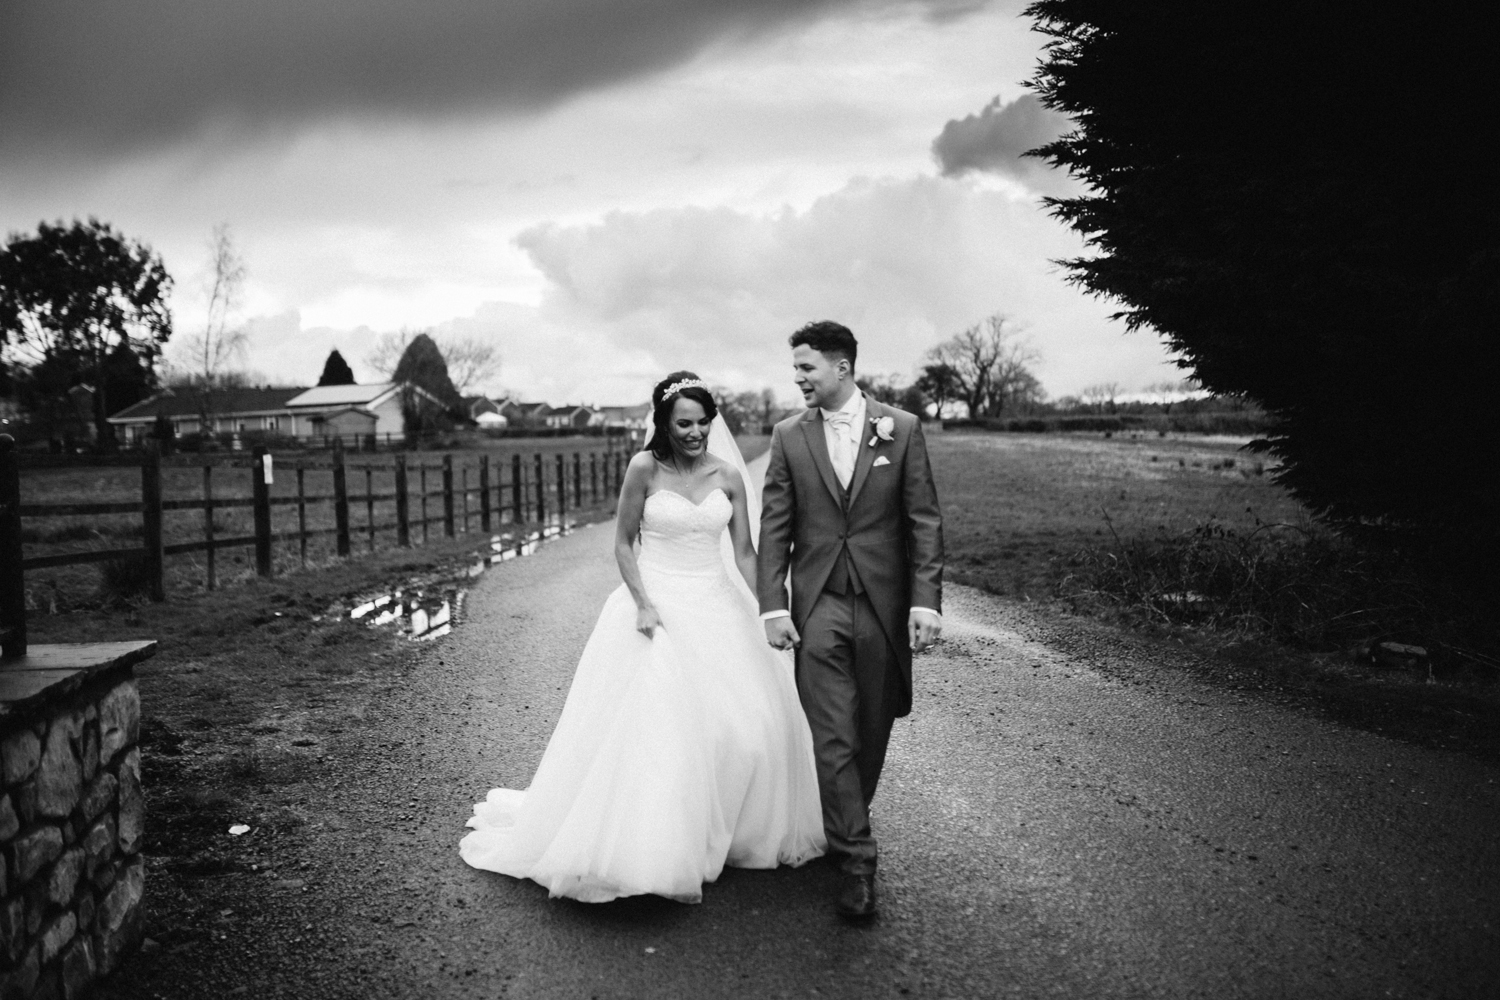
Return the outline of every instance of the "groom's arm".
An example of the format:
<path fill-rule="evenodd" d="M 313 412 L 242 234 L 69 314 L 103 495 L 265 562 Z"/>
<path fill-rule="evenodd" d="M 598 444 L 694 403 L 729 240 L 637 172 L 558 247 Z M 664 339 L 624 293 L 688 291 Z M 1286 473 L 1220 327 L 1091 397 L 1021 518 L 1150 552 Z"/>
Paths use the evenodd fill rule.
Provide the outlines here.
<path fill-rule="evenodd" d="M 789 564 L 795 506 L 795 493 L 782 442 L 781 427 L 773 429 L 768 466 L 763 487 L 759 545 L 757 556 L 757 596 L 761 614 L 788 611 L 786 580 Z"/>
<path fill-rule="evenodd" d="M 916 608 L 941 613 L 942 577 L 944 558 L 941 514 L 921 424 L 917 423 L 912 430 L 904 463 L 904 504 L 907 514 L 907 543 L 910 566 L 910 605 Z"/>

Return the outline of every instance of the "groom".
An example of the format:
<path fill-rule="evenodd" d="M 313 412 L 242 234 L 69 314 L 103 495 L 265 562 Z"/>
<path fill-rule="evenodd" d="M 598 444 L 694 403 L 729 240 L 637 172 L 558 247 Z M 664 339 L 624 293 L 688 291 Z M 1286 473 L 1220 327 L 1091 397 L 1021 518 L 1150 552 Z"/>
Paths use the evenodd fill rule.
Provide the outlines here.
<path fill-rule="evenodd" d="M 807 325 L 791 336 L 795 377 L 809 409 L 775 425 L 763 495 L 757 579 L 760 608 L 769 644 L 781 649 L 796 647 L 796 682 L 812 734 L 828 846 L 844 872 L 836 907 L 847 918 L 874 916 L 877 848 L 868 817 L 894 719 L 909 714 L 912 702 L 912 655 L 929 647 L 939 636 L 943 555 L 941 517 L 919 418 L 866 397 L 854 384 L 857 343 L 850 329 L 826 320 Z M 791 603 L 785 586 L 790 567 Z"/>

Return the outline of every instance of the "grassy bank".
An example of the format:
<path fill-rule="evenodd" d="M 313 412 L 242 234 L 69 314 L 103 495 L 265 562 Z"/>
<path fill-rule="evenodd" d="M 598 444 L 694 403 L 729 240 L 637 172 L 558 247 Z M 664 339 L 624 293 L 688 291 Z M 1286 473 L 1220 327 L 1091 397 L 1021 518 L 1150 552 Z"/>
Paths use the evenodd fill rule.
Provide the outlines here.
<path fill-rule="evenodd" d="M 1271 479 L 1263 460 L 1240 451 L 1244 438 L 1088 434 L 1039 436 L 952 431 L 932 438 L 933 465 L 943 503 L 950 579 L 1045 606 L 1057 613 L 1082 614 L 1198 650 L 1197 671 L 1218 684 L 1296 694 L 1343 721 L 1423 742 L 1465 748 L 1500 760 L 1500 692 L 1495 684 L 1500 643 L 1486 597 L 1417 571 L 1393 555 L 1361 550 L 1323 529 Z M 1423 647 L 1426 657 L 1403 660 L 1383 655 L 1384 641 Z"/>

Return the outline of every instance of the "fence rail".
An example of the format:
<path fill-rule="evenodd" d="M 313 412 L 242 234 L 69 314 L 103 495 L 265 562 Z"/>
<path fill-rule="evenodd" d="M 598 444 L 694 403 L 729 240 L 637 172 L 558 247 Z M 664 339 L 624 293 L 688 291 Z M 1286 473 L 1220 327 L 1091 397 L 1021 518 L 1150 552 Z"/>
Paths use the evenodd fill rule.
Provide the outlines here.
<path fill-rule="evenodd" d="M 178 457 L 165 464 L 153 443 L 126 462 L 113 455 L 104 461 L 76 458 L 69 467 L 140 467 L 140 500 L 54 503 L 21 502 L 21 468 L 59 469 L 54 456 L 32 464 L 21 457 L 8 437 L 0 434 L 0 555 L 6 556 L 0 575 L 0 633 L 14 631 L 12 610 L 2 606 L 10 588 L 25 588 L 19 581 L 25 570 L 129 559 L 143 559 L 149 597 L 165 599 L 164 562 L 166 556 L 205 552 L 206 587 L 217 587 L 215 552 L 235 548 L 253 547 L 257 574 L 269 577 L 273 574 L 272 544 L 295 541 L 301 563 L 306 565 L 309 539 L 333 535 L 338 555 L 349 556 L 357 536 L 373 551 L 379 535 L 395 531 L 395 544 L 403 548 L 425 541 L 437 525 L 446 538 L 470 531 L 477 520 L 479 531 L 490 532 L 505 524 L 526 525 L 560 518 L 568 512 L 611 505 L 628 463 L 628 449 L 612 438 L 600 438 L 601 449 L 553 455 L 510 453 L 506 462 L 482 453 L 475 468 L 462 462 L 465 455 L 396 452 L 377 460 L 351 461 L 337 444 L 329 456 L 277 455 L 257 446 L 248 460 Z M 21 521 L 59 517 L 93 517 L 111 515 L 140 515 L 142 545 L 26 555 Z M 202 467 L 201 496 L 163 497 L 163 468 L 180 469 Z M 164 513 L 202 511 L 201 539 L 164 541 Z M 251 534 L 216 534 L 215 513 L 250 507 L 255 528 Z M 241 468 L 249 474 L 251 496 L 214 495 L 236 479 Z M 307 473 L 332 473 L 333 492 L 308 493 Z M 332 505 L 332 527 L 309 525 L 308 510 Z M 273 510 L 295 508 L 297 526 L 276 528 Z M 271 495 L 278 473 L 295 481 L 295 493 Z M 376 510 L 394 502 L 394 519 Z M 376 476 L 393 480 L 391 488 L 376 483 Z"/>

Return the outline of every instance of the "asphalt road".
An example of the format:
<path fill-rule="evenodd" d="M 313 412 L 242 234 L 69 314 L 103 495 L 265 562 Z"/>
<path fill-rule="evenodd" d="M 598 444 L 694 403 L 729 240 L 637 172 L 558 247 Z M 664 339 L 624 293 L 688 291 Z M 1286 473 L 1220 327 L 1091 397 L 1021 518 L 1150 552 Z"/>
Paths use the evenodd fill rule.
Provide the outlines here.
<path fill-rule="evenodd" d="M 470 592 L 463 624 L 425 652 L 414 683 L 378 714 L 365 777 L 329 793 L 348 800 L 325 864 L 335 882 L 359 875 L 369 904 L 348 914 L 371 928 L 345 960 L 384 995 L 424 997 L 1215 997 L 1500 997 L 1500 768 L 1339 727 L 1294 709 L 1204 686 L 1163 664 L 1116 669 L 1132 648 L 1107 630 L 1083 622 L 1060 653 L 1056 625 L 1019 606 L 958 586 L 947 592 L 945 643 L 917 661 L 914 715 L 898 723 L 874 815 L 882 846 L 882 914 L 871 927 L 847 927 L 832 914 L 833 872 L 823 864 L 771 872 L 728 871 L 696 907 L 647 898 L 596 906 L 548 899 L 541 887 L 465 867 L 455 849 L 471 806 L 490 786 L 524 787 L 541 755 L 598 608 L 619 581 L 610 554 L 612 524 L 598 524 L 488 572 Z"/>

